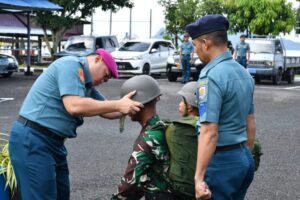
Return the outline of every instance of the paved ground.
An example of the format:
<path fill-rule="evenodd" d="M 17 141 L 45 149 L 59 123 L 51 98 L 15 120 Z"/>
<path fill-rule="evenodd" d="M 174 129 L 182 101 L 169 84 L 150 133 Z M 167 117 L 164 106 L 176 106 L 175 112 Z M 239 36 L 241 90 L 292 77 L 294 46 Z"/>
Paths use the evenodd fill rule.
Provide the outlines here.
<path fill-rule="evenodd" d="M 264 154 L 261 162 L 261 166 L 255 176 L 255 179 L 247 195 L 247 199 L 252 200 L 299 200 L 300 198 L 300 125 L 300 81 L 293 85 L 289 85 L 285 83 L 279 86 L 274 86 L 268 82 L 256 85 L 255 99 L 257 126 L 257 136 L 262 141 Z M 127 118 L 125 132 L 122 134 L 118 133 L 118 121 L 110 121 L 95 117 L 91 118 L 87 118 L 84 125 L 78 129 L 78 137 L 67 141 L 66 145 L 69 151 L 68 157 L 70 170 L 71 188 L 71 200 L 82 200 L 109 199 L 110 195 L 114 192 L 126 165 L 127 160 L 131 150 L 133 142 L 140 128 L 138 125 L 131 122 Z M 17 117 L 17 113 L 26 94 L 37 76 L 26 77 L 21 74 L 15 74 L 9 78 L 0 78 L 0 113 L 0 132 L 9 132 L 13 120 Z M 159 114 L 164 118 L 176 118 L 178 115 L 177 109 L 179 98 L 176 93 L 182 85 L 178 82 L 172 83 L 161 77 L 159 80 L 163 94 L 161 100 L 158 105 Z M 125 79 L 112 80 L 98 88 L 111 99 L 117 99 L 119 95 L 119 90 L 121 85 Z"/>

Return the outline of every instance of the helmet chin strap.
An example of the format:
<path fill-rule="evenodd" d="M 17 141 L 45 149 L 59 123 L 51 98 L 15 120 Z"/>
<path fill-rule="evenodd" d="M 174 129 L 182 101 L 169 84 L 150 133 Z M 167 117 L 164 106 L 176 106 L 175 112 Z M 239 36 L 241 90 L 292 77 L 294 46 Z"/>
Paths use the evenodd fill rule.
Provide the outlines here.
<path fill-rule="evenodd" d="M 184 114 L 183 115 L 184 117 L 188 116 L 188 104 L 185 98 L 183 96 L 183 99 L 185 106 Z"/>

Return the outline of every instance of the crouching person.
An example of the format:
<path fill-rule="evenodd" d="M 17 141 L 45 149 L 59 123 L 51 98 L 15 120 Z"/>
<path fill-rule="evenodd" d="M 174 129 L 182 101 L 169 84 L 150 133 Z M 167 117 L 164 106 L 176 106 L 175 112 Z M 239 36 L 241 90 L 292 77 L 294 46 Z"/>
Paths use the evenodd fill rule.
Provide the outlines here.
<path fill-rule="evenodd" d="M 130 114 L 131 120 L 139 123 L 142 127 L 142 128 L 134 144 L 132 153 L 129 159 L 127 168 L 126 168 L 125 173 L 121 180 L 121 183 L 118 187 L 117 193 L 113 195 L 112 200 L 121 199 L 139 199 L 145 196 L 146 200 L 156 199 L 157 200 L 164 200 L 173 199 L 169 183 L 166 179 L 167 173 L 169 166 L 169 153 L 165 137 L 165 132 L 164 125 L 160 125 L 162 122 L 156 112 L 156 104 L 160 97 L 161 93 L 158 83 L 151 77 L 146 75 L 139 75 L 141 76 L 136 76 L 125 81 L 121 88 L 121 97 L 128 93 L 128 91 L 136 91 L 136 95 L 132 98 L 144 104 L 144 108 L 134 114 Z"/>
<path fill-rule="evenodd" d="M 194 177 L 196 168 L 197 154 L 197 150 L 198 138 L 196 130 L 196 125 L 199 117 L 196 99 L 197 82 L 190 82 L 186 84 L 182 87 L 182 89 L 177 93 L 181 96 L 181 100 L 179 104 L 179 111 L 181 118 L 177 120 L 172 121 L 166 130 L 166 139 L 167 143 L 170 153 L 170 166 L 169 170 L 168 175 L 173 191 L 176 196 L 176 200 L 191 200 L 195 199 L 195 190 Z M 207 188 L 206 194 L 200 199 L 210 199 L 210 192 Z"/>

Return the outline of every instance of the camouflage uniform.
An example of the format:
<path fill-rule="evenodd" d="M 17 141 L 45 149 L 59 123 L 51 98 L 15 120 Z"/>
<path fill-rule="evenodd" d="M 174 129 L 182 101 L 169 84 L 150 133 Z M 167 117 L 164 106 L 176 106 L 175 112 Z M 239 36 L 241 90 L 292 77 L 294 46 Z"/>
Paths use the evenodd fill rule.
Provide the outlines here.
<path fill-rule="evenodd" d="M 150 193 L 163 192 L 170 193 L 170 188 L 166 178 L 169 165 L 169 151 L 166 142 L 165 138 L 164 129 L 156 125 L 160 122 L 160 118 L 156 115 L 149 119 L 147 123 L 142 129 L 134 144 L 132 153 L 129 159 L 127 168 L 124 175 L 121 180 L 121 183 L 118 187 L 118 192 L 112 196 L 112 200 L 121 199 L 130 199 L 130 200 L 142 198 L 145 194 Z"/>

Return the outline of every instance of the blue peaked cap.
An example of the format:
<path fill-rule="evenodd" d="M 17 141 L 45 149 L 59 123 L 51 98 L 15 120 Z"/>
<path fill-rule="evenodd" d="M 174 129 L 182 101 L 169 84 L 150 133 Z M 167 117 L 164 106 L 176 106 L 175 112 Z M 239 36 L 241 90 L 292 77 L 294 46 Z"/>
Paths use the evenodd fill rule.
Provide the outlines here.
<path fill-rule="evenodd" d="M 194 39 L 202 35 L 217 31 L 227 31 L 229 27 L 229 22 L 226 17 L 223 16 L 218 14 L 213 14 L 215 15 L 207 15 L 200 18 L 194 22 L 186 26 L 185 31 L 189 34 L 192 39 Z"/>

